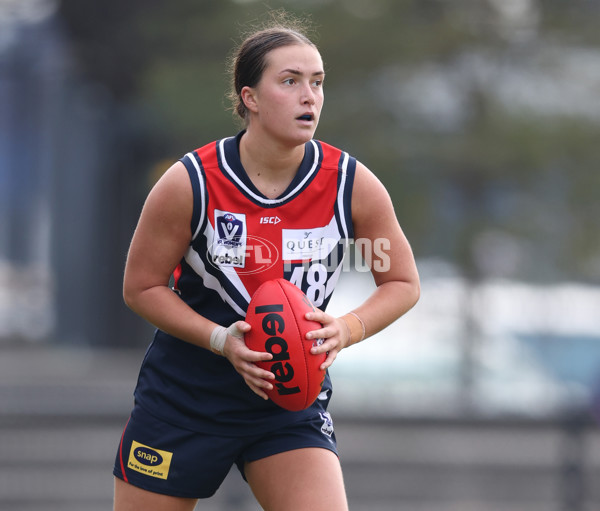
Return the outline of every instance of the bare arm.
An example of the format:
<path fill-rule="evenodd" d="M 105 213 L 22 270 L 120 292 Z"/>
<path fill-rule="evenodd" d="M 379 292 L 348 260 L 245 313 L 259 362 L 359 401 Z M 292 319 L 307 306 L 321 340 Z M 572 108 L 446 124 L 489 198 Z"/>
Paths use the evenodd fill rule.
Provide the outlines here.
<path fill-rule="evenodd" d="M 209 349 L 209 335 L 215 324 L 197 314 L 178 297 L 168 286 L 170 277 L 187 250 L 191 240 L 191 222 L 193 202 L 191 185 L 185 167 L 179 161 L 167 171 L 150 192 L 144 206 L 130 246 L 125 269 L 123 288 L 124 299 L 127 305 L 135 312 L 163 331 L 196 345 Z"/>
<path fill-rule="evenodd" d="M 314 353 L 331 352 L 324 365 L 329 367 L 340 350 L 363 339 L 363 326 L 365 337 L 375 334 L 396 320 L 413 307 L 418 300 L 420 293 L 419 277 L 411 248 L 397 220 L 389 194 L 381 182 L 363 165 L 358 162 L 355 178 L 352 201 L 352 215 L 357 246 L 361 247 L 363 257 L 370 266 L 376 286 L 375 291 L 358 307 L 353 311 L 360 319 L 349 313 L 340 318 L 334 318 L 321 312 L 314 313 L 310 318 L 321 322 L 325 327 L 310 334 L 314 338 L 325 337 L 329 339 L 320 347 L 314 349 Z"/>
<path fill-rule="evenodd" d="M 365 324 L 367 336 L 377 333 L 407 312 L 416 304 L 420 295 L 420 287 L 418 274 L 412 250 L 398 222 L 391 199 L 387 191 L 378 179 L 365 167 L 358 163 L 352 206 L 356 240 L 364 239 L 365 243 L 358 244 L 363 248 L 363 256 L 370 266 L 377 287 L 373 294 L 362 304 L 355 311 Z M 357 338 L 353 334 L 352 341 Z"/>
<path fill-rule="evenodd" d="M 125 269 L 123 292 L 125 302 L 136 313 L 160 329 L 180 339 L 206 349 L 210 349 L 210 335 L 217 325 L 196 312 L 169 288 L 169 279 L 188 249 L 192 238 L 191 223 L 193 204 L 193 194 L 191 184 L 184 165 L 179 162 L 169 168 L 148 195 L 130 246 Z M 255 352 L 246 348 L 242 338 L 229 335 L 223 352 L 254 392 L 266 399 L 266 394 L 259 389 L 268 388 L 271 384 L 263 380 L 273 378 L 273 374 L 259 369 L 253 362 L 272 359 L 272 354 Z M 247 331 L 251 326 L 241 321 L 236 324 L 241 332 Z"/>

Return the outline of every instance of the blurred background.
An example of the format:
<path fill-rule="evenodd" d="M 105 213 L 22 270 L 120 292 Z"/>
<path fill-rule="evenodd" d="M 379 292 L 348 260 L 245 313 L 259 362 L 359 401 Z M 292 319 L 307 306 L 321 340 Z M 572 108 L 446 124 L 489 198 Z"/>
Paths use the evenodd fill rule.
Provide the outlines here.
<path fill-rule="evenodd" d="M 341 354 L 331 371 L 336 392 L 332 407 L 352 511 L 576 511 L 600 509 L 600 439 L 596 420 L 600 415 L 600 0 L 322 0 L 272 1 L 232 0 L 0 0 L 0 460 L 0 510 L 91 511 L 111 508 L 113 456 L 130 408 L 138 368 L 153 331 L 123 305 L 120 282 L 128 245 L 146 193 L 161 173 L 187 151 L 238 131 L 225 99 L 228 83 L 226 60 L 248 24 L 264 18 L 269 9 L 283 8 L 312 20 L 327 72 L 325 108 L 316 137 L 349 151 L 374 171 L 389 189 L 401 224 L 411 242 L 422 277 L 422 298 L 414 310 L 376 337 Z M 346 312 L 374 287 L 369 275 L 358 262 L 350 263 L 329 311 Z M 199 510 L 258 510 L 240 476 L 233 471 L 219 494 Z"/>

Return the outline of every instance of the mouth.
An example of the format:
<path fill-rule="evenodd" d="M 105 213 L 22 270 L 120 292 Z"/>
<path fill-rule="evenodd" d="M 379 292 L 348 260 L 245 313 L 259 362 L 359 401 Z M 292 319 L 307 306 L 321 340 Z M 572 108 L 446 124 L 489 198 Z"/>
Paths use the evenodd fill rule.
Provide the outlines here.
<path fill-rule="evenodd" d="M 304 121 L 313 121 L 314 119 L 314 115 L 310 114 L 305 114 L 298 117 L 297 116 L 297 120 Z"/>

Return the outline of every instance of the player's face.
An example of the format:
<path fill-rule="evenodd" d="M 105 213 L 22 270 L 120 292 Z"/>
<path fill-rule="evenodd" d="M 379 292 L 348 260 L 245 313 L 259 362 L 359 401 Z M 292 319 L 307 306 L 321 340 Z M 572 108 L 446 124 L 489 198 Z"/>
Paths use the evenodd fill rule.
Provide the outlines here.
<path fill-rule="evenodd" d="M 321 57 L 317 49 L 309 45 L 292 45 L 274 49 L 267 56 L 267 64 L 260 81 L 254 89 L 255 108 L 251 117 L 251 123 L 256 122 L 271 135 L 294 144 L 304 143 L 312 138 L 317 127 L 324 99 L 323 90 L 324 71 Z"/>

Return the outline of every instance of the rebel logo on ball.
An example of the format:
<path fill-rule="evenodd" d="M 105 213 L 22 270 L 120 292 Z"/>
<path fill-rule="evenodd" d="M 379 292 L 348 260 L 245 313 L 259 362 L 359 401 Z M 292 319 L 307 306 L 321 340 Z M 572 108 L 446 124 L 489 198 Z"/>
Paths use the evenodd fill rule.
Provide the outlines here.
<path fill-rule="evenodd" d="M 289 347 L 283 335 L 285 330 L 285 319 L 278 313 L 283 311 L 283 304 L 274 304 L 270 305 L 257 306 L 254 311 L 258 315 L 265 314 L 261 322 L 263 331 L 268 337 L 265 342 L 265 351 L 273 355 L 271 362 L 270 370 L 275 376 L 276 381 L 275 386 L 279 395 L 287 395 L 299 393 L 301 389 L 297 386 L 285 386 L 294 379 L 294 369 L 290 361 Z"/>
<path fill-rule="evenodd" d="M 306 319 L 306 313 L 314 311 L 314 307 L 301 290 L 289 281 L 281 278 L 266 281 L 255 291 L 249 304 L 245 320 L 252 328 L 243 336 L 247 346 L 254 351 L 267 352 L 272 355 L 271 360 L 257 362 L 256 365 L 274 374 L 273 389 L 264 390 L 268 397 L 276 404 L 286 409 L 294 411 L 305 409 L 315 401 L 321 390 L 326 371 L 320 368 L 327 357 L 325 353 L 317 354 L 310 353 L 315 341 L 307 339 L 307 333 L 323 327 L 320 323 Z"/>

